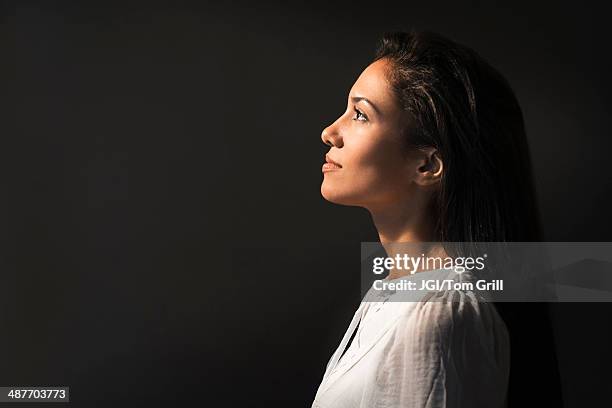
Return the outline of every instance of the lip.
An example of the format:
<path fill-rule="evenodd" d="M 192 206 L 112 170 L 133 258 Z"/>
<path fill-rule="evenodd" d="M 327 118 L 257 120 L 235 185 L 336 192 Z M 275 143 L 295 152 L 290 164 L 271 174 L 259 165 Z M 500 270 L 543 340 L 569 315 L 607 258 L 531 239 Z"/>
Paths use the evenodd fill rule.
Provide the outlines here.
<path fill-rule="evenodd" d="M 329 156 L 330 155 L 325 155 L 326 164 L 325 162 L 322 167 L 322 172 L 332 171 L 341 169 L 342 167 L 340 164 L 332 160 Z"/>
<path fill-rule="evenodd" d="M 337 164 L 329 163 L 324 163 L 322 167 L 322 172 L 327 172 L 331 171 L 340 170 L 341 168 L 336 165 Z"/>

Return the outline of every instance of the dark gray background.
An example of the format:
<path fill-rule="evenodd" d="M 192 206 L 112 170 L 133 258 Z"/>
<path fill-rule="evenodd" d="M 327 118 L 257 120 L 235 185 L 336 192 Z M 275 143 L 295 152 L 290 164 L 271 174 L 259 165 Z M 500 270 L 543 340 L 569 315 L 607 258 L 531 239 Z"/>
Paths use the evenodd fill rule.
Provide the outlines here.
<path fill-rule="evenodd" d="M 72 406 L 163 405 L 192 402 L 207 406 L 310 406 L 328 359 L 339 342 L 359 301 L 359 242 L 378 240 L 367 211 L 333 205 L 320 198 L 321 166 L 326 150 L 319 133 L 345 109 L 348 90 L 372 57 L 377 41 L 384 31 L 417 28 L 435 30 L 474 48 L 509 78 L 524 109 L 547 241 L 610 241 L 611 175 L 609 22 L 606 11 L 596 6 L 508 2 L 493 6 L 483 2 L 336 2 L 332 4 L 235 2 L 162 3 L 145 1 L 92 3 L 24 2 L 2 8 L 3 74 L 7 96 L 3 160 L 2 309 L 0 384 L 5 385 L 70 385 Z M 604 397 L 609 378 L 609 304 L 591 305 L 561 305 L 557 326 L 559 359 L 567 407 L 586 406 Z"/>

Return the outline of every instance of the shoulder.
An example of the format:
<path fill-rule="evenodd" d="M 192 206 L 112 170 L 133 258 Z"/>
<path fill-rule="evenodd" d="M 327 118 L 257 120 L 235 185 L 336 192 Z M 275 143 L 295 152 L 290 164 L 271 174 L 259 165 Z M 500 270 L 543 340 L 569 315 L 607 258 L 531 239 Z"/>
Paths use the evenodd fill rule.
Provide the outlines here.
<path fill-rule="evenodd" d="M 495 349 L 501 347 L 509 348 L 509 338 L 506 326 L 497 312 L 495 305 L 484 301 L 471 291 L 452 290 L 431 293 L 425 300 L 416 303 L 412 308 L 407 309 L 397 321 L 395 341 L 411 346 L 435 347 L 441 350 L 447 350 L 453 346 L 459 346 L 473 349 L 478 347 L 488 349 Z"/>
<path fill-rule="evenodd" d="M 470 292 L 453 290 L 434 293 L 430 298 L 406 308 L 397 320 L 376 368 L 376 381 L 379 389 L 378 400 L 398 401 L 410 406 L 420 406 L 493 407 L 502 406 L 509 372 L 509 342 L 505 327 L 493 304 L 483 302 Z"/>

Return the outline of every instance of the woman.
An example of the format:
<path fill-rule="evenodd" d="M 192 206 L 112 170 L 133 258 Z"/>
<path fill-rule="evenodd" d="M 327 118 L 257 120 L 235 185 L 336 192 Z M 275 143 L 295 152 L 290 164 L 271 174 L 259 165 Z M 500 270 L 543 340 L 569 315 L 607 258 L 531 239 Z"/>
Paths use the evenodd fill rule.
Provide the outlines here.
<path fill-rule="evenodd" d="M 449 244 L 456 242 L 540 241 L 540 226 L 532 179 L 530 159 L 521 110 L 512 90 L 504 78 L 472 50 L 434 33 L 411 31 L 385 34 L 372 62 L 357 79 L 349 93 L 347 110 L 321 133 L 322 141 L 330 146 L 323 169 L 322 196 L 329 201 L 338 204 L 364 207 L 370 212 L 381 242 L 392 258 L 393 243 L 442 243 L 431 251 L 442 256 L 462 253 Z M 362 302 L 340 346 L 330 360 L 312 407 L 504 407 L 508 402 L 508 388 L 513 327 L 507 326 L 493 303 L 482 302 L 470 292 L 443 291 L 436 294 L 436 301 L 422 301 L 402 304 Z M 444 270 L 420 270 L 408 279 L 420 279 L 448 272 Z M 387 279 L 402 277 L 400 271 L 391 270 Z"/>

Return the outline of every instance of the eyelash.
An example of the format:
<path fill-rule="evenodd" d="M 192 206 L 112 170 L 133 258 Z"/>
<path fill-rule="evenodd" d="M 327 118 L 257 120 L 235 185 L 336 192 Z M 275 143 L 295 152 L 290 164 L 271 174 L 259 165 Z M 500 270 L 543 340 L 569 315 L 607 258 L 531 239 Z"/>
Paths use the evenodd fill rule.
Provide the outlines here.
<path fill-rule="evenodd" d="M 354 108 L 354 112 L 359 115 L 364 116 L 362 117 L 366 119 L 364 120 L 356 119 L 354 115 L 353 120 L 362 121 L 367 121 L 368 119 L 366 115 L 365 115 L 360 111 L 356 108 Z"/>

